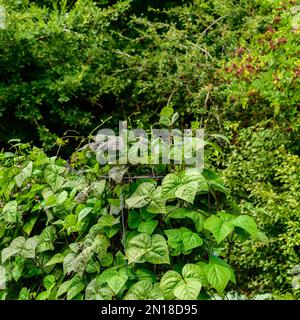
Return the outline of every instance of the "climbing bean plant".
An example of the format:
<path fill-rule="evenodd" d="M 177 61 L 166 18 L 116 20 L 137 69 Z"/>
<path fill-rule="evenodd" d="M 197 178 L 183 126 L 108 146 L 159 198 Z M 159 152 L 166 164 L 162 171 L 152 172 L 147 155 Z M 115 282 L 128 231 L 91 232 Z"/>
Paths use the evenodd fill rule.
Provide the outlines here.
<path fill-rule="evenodd" d="M 235 284 L 235 274 L 229 263 L 231 245 L 238 239 L 243 240 L 249 237 L 259 239 L 261 235 L 253 218 L 246 215 L 239 215 L 239 210 L 227 198 L 227 191 L 212 168 L 206 168 L 201 172 L 196 169 L 178 169 L 168 165 L 157 167 L 161 178 L 143 176 L 137 177 L 141 169 L 137 165 L 126 168 L 99 164 L 91 150 L 86 149 L 74 154 L 69 162 L 56 157 L 48 157 L 42 150 L 26 144 L 15 144 L 13 152 L 1 152 L 0 159 L 1 210 L 0 215 L 0 295 L 2 299 L 40 300 L 57 299 L 208 299 L 215 293 L 222 294 L 231 283 Z"/>

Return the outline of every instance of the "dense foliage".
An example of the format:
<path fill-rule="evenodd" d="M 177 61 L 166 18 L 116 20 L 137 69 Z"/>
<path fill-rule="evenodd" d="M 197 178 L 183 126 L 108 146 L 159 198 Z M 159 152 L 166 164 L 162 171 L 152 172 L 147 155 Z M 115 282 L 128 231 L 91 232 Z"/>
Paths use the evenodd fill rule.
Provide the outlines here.
<path fill-rule="evenodd" d="M 177 172 L 173 169 L 159 182 L 152 178 L 137 179 L 131 167 L 132 178 L 128 180 L 122 179 L 127 170 L 121 167 L 101 167 L 89 151 L 77 154 L 78 159 L 72 168 L 56 157 L 48 158 L 41 149 L 29 150 L 27 145 L 18 145 L 15 153 L 1 153 L 1 196 L 5 203 L 2 209 L 0 222 L 1 238 L 1 297 L 11 299 L 84 299 L 110 299 L 114 298 L 133 299 L 186 299 L 209 298 L 215 289 L 221 295 L 229 281 L 235 283 L 235 273 L 226 261 L 230 253 L 225 243 L 229 242 L 229 250 L 236 240 L 251 237 L 258 239 L 262 237 L 253 219 L 246 215 L 233 214 L 226 196 L 227 191 L 214 171 L 205 168 L 202 175 L 196 167 Z M 107 175 L 108 179 L 100 178 Z"/>
<path fill-rule="evenodd" d="M 99 299 L 194 298 L 207 299 L 232 289 L 248 297 L 266 293 L 276 298 L 299 299 L 300 229 L 300 161 L 299 157 L 300 101 L 300 1 L 258 0 L 225 1 L 213 0 L 168 1 L 148 0 L 11 0 L 0 0 L 6 11 L 6 29 L 0 29 L 0 142 L 4 148 L 0 155 L 0 245 L 2 263 L 0 267 L 0 290 L 2 298 L 23 299 Z M 175 109 L 178 127 L 204 128 L 207 135 L 214 133 L 217 139 L 208 143 L 204 175 L 190 177 L 186 170 L 175 166 L 155 167 L 155 173 L 165 175 L 164 179 L 118 179 L 120 172 L 115 168 L 99 166 L 92 151 L 76 151 L 91 138 L 101 124 L 116 130 L 119 120 L 127 120 L 132 128 L 151 128 L 158 123 L 158 115 L 165 106 Z M 152 175 L 153 167 L 130 167 L 126 175 Z M 165 190 L 167 183 L 175 183 L 171 198 Z M 117 181 L 103 177 L 112 174 Z M 257 230 L 253 220 L 267 237 Z M 8 139 L 22 139 L 19 144 Z"/>

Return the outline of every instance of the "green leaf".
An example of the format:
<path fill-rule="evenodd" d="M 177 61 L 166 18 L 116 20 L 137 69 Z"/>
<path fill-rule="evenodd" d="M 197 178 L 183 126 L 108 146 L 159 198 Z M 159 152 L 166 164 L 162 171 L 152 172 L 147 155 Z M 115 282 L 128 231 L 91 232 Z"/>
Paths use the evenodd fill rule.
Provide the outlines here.
<path fill-rule="evenodd" d="M 90 191 L 89 192 L 90 196 L 97 198 L 100 198 L 105 190 L 106 182 L 106 180 L 102 180 L 100 181 L 96 181 L 92 183 L 91 184 L 89 188 Z"/>
<path fill-rule="evenodd" d="M 54 226 L 49 226 L 45 228 L 39 236 L 39 243 L 37 249 L 37 251 L 38 253 L 54 249 L 54 242 L 56 238 L 56 230 Z"/>
<path fill-rule="evenodd" d="M 165 230 L 165 232 L 168 238 L 168 243 L 171 248 L 175 249 L 174 255 L 178 255 L 181 252 L 185 253 L 193 249 L 202 245 L 203 241 L 200 236 L 193 232 L 187 228 L 183 227 L 182 227 L 178 229 L 173 229 Z"/>
<path fill-rule="evenodd" d="M 136 283 L 130 287 L 124 298 L 124 300 L 162 300 L 163 296 L 159 289 L 157 284 L 153 285 L 151 281 L 147 280 L 141 280 Z"/>
<path fill-rule="evenodd" d="M 179 284 L 183 282 L 183 280 L 181 276 L 178 272 L 171 270 L 165 273 L 161 279 L 159 287 L 163 294 L 165 299 L 167 300 L 171 300 L 175 299 L 175 296 L 174 291 L 178 284 Z"/>
<path fill-rule="evenodd" d="M 197 265 L 199 264 L 187 264 L 183 267 L 182 272 L 182 276 L 186 279 L 193 279 L 199 281 L 202 285 L 206 285 L 207 283 L 207 265 L 203 266 Z"/>
<path fill-rule="evenodd" d="M 258 231 L 257 226 L 254 219 L 252 217 L 244 215 L 241 215 L 239 216 L 233 220 L 232 219 L 232 224 L 235 226 L 239 227 L 247 231 L 252 237 L 256 238 L 258 235 Z"/>
<path fill-rule="evenodd" d="M 26 241 L 25 238 L 21 236 L 14 239 L 8 247 L 2 250 L 2 263 L 3 263 L 8 259 L 13 256 L 17 254 L 25 258 L 34 258 L 35 256 L 35 251 L 38 244 L 37 240 L 34 238 L 28 238 Z"/>
<path fill-rule="evenodd" d="M 21 172 L 16 176 L 15 175 L 15 180 L 17 184 L 18 187 L 21 187 L 23 183 L 27 178 L 31 177 L 32 173 L 33 163 L 34 162 L 30 161 L 27 166 L 23 168 Z"/>
<path fill-rule="evenodd" d="M 214 288 L 219 292 L 223 292 L 226 287 L 231 277 L 232 271 L 226 266 L 216 262 L 215 260 L 211 260 L 208 267 L 207 279 L 212 286 Z"/>
<path fill-rule="evenodd" d="M 156 220 L 147 220 L 149 221 L 142 222 L 138 227 L 138 232 L 142 233 L 146 233 L 150 235 L 153 233 L 158 224 L 158 221 Z"/>
<path fill-rule="evenodd" d="M 110 266 L 111 264 L 112 266 L 113 260 L 113 255 L 109 252 L 104 255 L 105 256 L 99 257 L 99 258 L 101 265 L 101 266 L 106 267 Z"/>
<path fill-rule="evenodd" d="M 21 216 L 19 212 L 18 211 L 18 205 L 17 201 L 13 200 L 6 203 L 2 210 L 1 216 L 0 216 L 2 221 L 2 219 L 7 223 L 17 223 Z"/>
<path fill-rule="evenodd" d="M 25 223 L 23 227 L 23 231 L 29 236 L 38 218 L 37 216 L 32 216 L 34 217 L 31 217 L 29 221 Z"/>
<path fill-rule="evenodd" d="M 198 182 L 194 181 L 193 181 L 179 187 L 176 191 L 175 194 L 176 197 L 184 200 L 192 204 L 194 201 L 196 194 L 198 186 Z"/>
<path fill-rule="evenodd" d="M 72 299 L 76 296 L 82 291 L 85 289 L 85 285 L 82 283 L 77 283 L 73 285 L 72 285 L 68 288 L 67 295 L 67 300 L 71 300 Z"/>
<path fill-rule="evenodd" d="M 82 221 L 93 209 L 94 208 L 88 207 L 87 207 L 83 209 L 79 212 L 78 217 L 78 222 Z"/>
<path fill-rule="evenodd" d="M 57 298 L 66 293 L 67 293 L 68 290 L 72 284 L 72 280 L 68 280 L 64 282 L 59 286 L 56 296 L 56 298 Z"/>
<path fill-rule="evenodd" d="M 100 217 L 98 221 L 98 225 L 100 228 L 107 227 L 111 227 L 120 221 L 113 216 L 109 214 L 106 214 L 101 217 Z"/>
<path fill-rule="evenodd" d="M 132 195 L 131 197 L 126 200 L 126 203 L 129 209 L 132 208 L 141 208 L 147 205 L 151 200 L 151 195 L 155 189 L 155 184 L 149 182 L 145 182 L 141 184 L 140 184 L 136 190 Z"/>
<path fill-rule="evenodd" d="M 68 197 L 68 192 L 66 191 L 62 191 L 57 197 L 57 203 L 59 204 L 63 204 L 66 200 Z"/>
<path fill-rule="evenodd" d="M 128 280 L 128 276 L 126 272 L 126 269 L 123 269 L 119 270 L 117 275 L 110 277 L 107 282 L 108 286 L 113 290 L 116 295 L 118 294 L 127 281 Z"/>
<path fill-rule="evenodd" d="M 29 290 L 25 287 L 24 287 L 20 290 L 19 294 L 19 298 L 17 299 L 22 300 L 30 300 L 30 294 Z"/>
<path fill-rule="evenodd" d="M 197 280 L 191 279 L 184 279 L 184 281 L 182 281 L 175 287 L 174 292 L 175 297 L 181 300 L 196 300 L 200 292 L 201 288 L 201 282 Z"/>
<path fill-rule="evenodd" d="M 124 166 L 116 166 L 112 168 L 111 168 L 108 174 L 109 178 L 113 179 L 115 181 L 120 184 L 122 183 L 123 177 L 128 170 L 128 167 Z"/>
<path fill-rule="evenodd" d="M 2 266 L 0 264 L 0 290 L 4 290 L 6 287 L 7 278 L 6 275 L 6 269 Z"/>
<path fill-rule="evenodd" d="M 185 219 L 187 218 L 192 220 L 193 221 L 197 232 L 201 232 L 203 230 L 204 216 L 199 212 L 190 210 L 186 208 L 179 208 L 174 210 L 174 207 L 169 207 L 167 208 L 171 208 L 167 210 L 170 212 L 172 212 L 167 215 L 167 219 Z"/>
<path fill-rule="evenodd" d="M 60 263 L 63 263 L 64 259 L 64 255 L 60 253 L 58 253 L 54 255 L 45 265 L 45 266 L 49 266 Z"/>
<path fill-rule="evenodd" d="M 197 182 L 198 184 L 197 188 L 197 192 L 208 192 L 208 185 L 205 178 L 204 177 L 199 169 L 195 168 L 192 168 L 188 169 L 184 172 L 181 180 L 182 182 L 182 184 L 187 184 L 191 182 Z"/>
<path fill-rule="evenodd" d="M 183 231 L 182 238 L 183 246 L 185 251 L 188 251 L 200 246 L 203 244 L 203 241 L 200 236 L 195 233 L 194 233 L 189 230 L 184 232 Z"/>
<path fill-rule="evenodd" d="M 161 110 L 160 115 L 162 116 L 170 118 L 174 113 L 174 109 L 170 107 L 165 107 Z"/>
<path fill-rule="evenodd" d="M 151 195 L 151 200 L 146 209 L 149 212 L 154 214 L 161 213 L 166 213 L 166 209 L 165 204 L 166 206 L 166 201 L 162 196 L 162 187 L 160 186 L 158 187 L 157 187 Z"/>
<path fill-rule="evenodd" d="M 178 175 L 174 174 L 169 174 L 163 179 L 162 184 L 162 197 L 166 200 L 176 198 L 175 192 L 181 184 L 181 181 Z"/>
<path fill-rule="evenodd" d="M 156 234 L 152 236 L 151 241 L 151 247 L 150 252 L 147 252 L 145 256 L 147 262 L 154 264 L 168 264 L 170 263 L 169 258 L 169 254 L 167 242 L 163 236 L 158 234 Z"/>
<path fill-rule="evenodd" d="M 128 260 L 128 263 L 142 263 L 146 261 L 150 263 L 156 264 L 160 264 L 169 263 L 169 256 L 168 247 L 166 241 L 163 236 L 156 234 L 151 237 L 150 238 L 150 234 L 142 233 L 130 239 L 128 248 L 126 252 L 126 256 Z"/>
<path fill-rule="evenodd" d="M 55 285 L 55 279 L 54 275 L 47 275 L 43 280 L 43 284 L 44 286 L 47 290 L 51 290 Z"/>
<path fill-rule="evenodd" d="M 138 227 L 143 220 L 142 219 L 140 215 L 137 211 L 133 210 L 132 209 L 129 213 L 128 218 L 128 224 L 129 228 L 134 229 L 138 228 Z"/>
<path fill-rule="evenodd" d="M 224 221 L 220 218 L 215 215 L 210 216 L 212 217 L 207 218 L 204 222 L 204 228 L 210 231 L 214 236 L 217 242 L 218 243 L 222 242 L 234 229 L 234 227 L 231 221 Z"/>
<path fill-rule="evenodd" d="M 97 277 L 91 281 L 87 286 L 85 292 L 85 299 L 88 300 L 112 300 L 112 298 L 114 295 L 114 293 L 110 287 L 105 286 L 98 281 L 99 277 Z"/>

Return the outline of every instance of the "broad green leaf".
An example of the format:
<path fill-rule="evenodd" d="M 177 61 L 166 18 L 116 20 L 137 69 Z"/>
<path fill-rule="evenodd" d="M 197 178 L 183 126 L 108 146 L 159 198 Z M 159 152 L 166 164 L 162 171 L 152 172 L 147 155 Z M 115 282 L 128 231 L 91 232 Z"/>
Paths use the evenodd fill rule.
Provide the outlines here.
<path fill-rule="evenodd" d="M 21 236 L 14 239 L 8 247 L 3 249 L 1 255 L 2 263 L 3 263 L 8 259 L 21 251 L 25 243 L 25 238 Z"/>
<path fill-rule="evenodd" d="M 108 279 L 107 283 L 109 287 L 113 290 L 116 295 L 118 294 L 127 281 L 128 280 L 128 276 L 126 272 L 126 269 L 122 269 L 118 271 L 118 275 L 116 275 Z"/>
<path fill-rule="evenodd" d="M 67 169 L 64 167 L 53 164 L 50 164 L 45 168 L 44 175 L 45 182 L 49 184 L 53 191 L 56 191 L 60 189 L 63 185 L 65 181 L 65 179 L 62 175 L 62 173 Z"/>
<path fill-rule="evenodd" d="M 23 183 L 27 178 L 31 177 L 32 173 L 33 163 L 34 162 L 30 161 L 27 166 L 23 168 L 21 172 L 16 176 L 15 175 L 15 180 L 17 184 L 18 187 L 21 187 Z"/>
<path fill-rule="evenodd" d="M 141 280 L 136 283 L 130 287 L 124 298 L 124 300 L 162 300 L 163 296 L 159 289 L 157 285 L 153 285 L 151 281 L 147 280 Z"/>
<path fill-rule="evenodd" d="M 83 209 L 79 212 L 78 217 L 78 222 L 82 221 L 93 209 L 94 208 L 88 207 L 87 207 Z"/>
<path fill-rule="evenodd" d="M 30 218 L 29 221 L 24 224 L 23 229 L 25 233 L 29 236 L 38 218 L 37 216 L 34 216 Z"/>
<path fill-rule="evenodd" d="M 150 235 L 153 233 L 158 224 L 158 221 L 156 220 L 147 220 L 149 221 L 142 222 L 138 227 L 138 232 L 142 233 L 146 233 Z"/>
<path fill-rule="evenodd" d="M 126 199 L 126 204 L 130 210 L 131 207 L 132 208 L 141 208 L 147 205 L 151 200 L 151 195 L 155 189 L 155 184 L 149 182 L 145 182 L 141 184 L 140 184 L 136 190 L 132 195 L 130 198 Z"/>
<path fill-rule="evenodd" d="M 234 229 L 232 222 L 228 221 L 224 221 L 220 218 L 215 215 L 210 216 L 212 217 L 207 218 L 204 222 L 204 228 L 210 231 L 213 235 L 218 243 L 222 242 Z"/>
<path fill-rule="evenodd" d="M 7 202 L 3 208 L 0 216 L 1 220 L 3 220 L 7 223 L 17 223 L 20 219 L 21 215 L 18 211 L 18 205 L 17 201 L 14 200 L 12 201 Z"/>
<path fill-rule="evenodd" d="M 162 187 L 160 186 L 158 187 L 157 187 L 151 195 L 151 200 L 149 204 L 147 206 L 147 211 L 154 214 L 161 213 L 166 213 L 166 209 L 165 204 L 166 206 L 166 201 L 162 196 Z"/>
<path fill-rule="evenodd" d="M 102 257 L 100 259 L 101 266 L 106 267 L 110 266 L 111 264 L 112 266 L 113 261 L 113 257 L 112 253 L 109 252 L 107 253 Z"/>
<path fill-rule="evenodd" d="M 242 216 L 239 216 L 233 220 L 232 221 L 233 225 L 241 228 L 247 231 L 252 237 L 256 238 L 258 235 L 258 231 L 257 226 L 253 218 L 249 216 L 244 215 L 240 215 Z"/>
<path fill-rule="evenodd" d="M 36 296 L 35 300 L 47 300 L 49 296 L 50 292 L 47 290 L 42 292 L 41 292 Z"/>
<path fill-rule="evenodd" d="M 64 255 L 60 253 L 58 253 L 54 255 L 45 265 L 45 266 L 49 266 L 60 263 L 63 263 L 64 259 Z"/>
<path fill-rule="evenodd" d="M 163 179 L 162 184 L 162 197 L 166 200 L 176 198 L 176 194 L 175 196 L 176 191 L 181 184 L 181 181 L 179 176 L 175 174 L 169 174 Z"/>
<path fill-rule="evenodd" d="M 134 229 L 138 228 L 138 227 L 143 220 L 142 219 L 140 215 L 137 211 L 133 210 L 132 209 L 129 213 L 128 218 L 128 224 L 129 228 Z"/>
<path fill-rule="evenodd" d="M 122 183 L 123 178 L 124 174 L 128 171 L 128 167 L 124 166 L 116 166 L 112 168 L 111 168 L 108 174 L 109 177 L 118 183 Z"/>
<path fill-rule="evenodd" d="M 159 287 L 163 294 L 165 299 L 168 300 L 172 300 L 175 298 L 174 291 L 178 284 L 183 283 L 183 280 L 181 276 L 178 272 L 171 270 L 170 270 L 166 272 L 161 279 Z"/>
<path fill-rule="evenodd" d="M 85 289 L 85 285 L 82 283 L 77 283 L 73 285 L 72 285 L 68 288 L 67 295 L 67 300 L 71 300 L 72 299 L 81 292 Z"/>
<path fill-rule="evenodd" d="M 174 292 L 175 297 L 181 300 L 196 300 L 200 292 L 201 288 L 201 282 L 197 280 L 193 279 L 185 279 L 182 281 L 175 287 Z"/>
<path fill-rule="evenodd" d="M 13 256 L 17 254 L 25 258 L 34 258 L 37 245 L 38 245 L 37 239 L 33 238 L 28 238 L 27 240 L 23 237 L 22 236 L 14 239 L 8 247 L 2 250 L 2 263 L 3 263 L 8 259 Z"/>
<path fill-rule="evenodd" d="M 208 268 L 207 278 L 209 282 L 212 286 L 214 288 L 219 292 L 223 292 L 226 287 L 231 277 L 232 273 L 230 269 L 225 265 L 223 265 L 214 261 L 210 261 Z"/>
<path fill-rule="evenodd" d="M 190 168 L 185 171 L 182 177 L 182 184 L 187 184 L 191 182 L 197 182 L 198 184 L 197 188 L 197 192 L 208 192 L 208 185 L 205 178 L 204 177 L 199 169 L 195 168 Z"/>
<path fill-rule="evenodd" d="M 165 232 L 168 238 L 168 243 L 171 248 L 175 249 L 174 255 L 177 255 L 182 252 L 187 252 L 197 247 L 202 246 L 203 242 L 200 236 L 187 228 L 183 227 L 182 227 L 178 229 L 173 229 L 165 230 Z"/>
<path fill-rule="evenodd" d="M 113 216 L 109 214 L 107 214 L 103 215 L 103 216 L 99 218 L 98 223 L 98 224 L 100 228 L 107 227 L 111 227 L 117 223 L 119 223 L 119 220 L 117 219 Z"/>
<path fill-rule="evenodd" d="M 39 243 L 37 249 L 37 251 L 38 253 L 54 249 L 54 242 L 56 238 L 56 230 L 54 226 L 49 226 L 45 228 L 39 236 Z"/>
<path fill-rule="evenodd" d="M 174 207 L 168 207 L 169 209 L 167 210 L 172 212 L 168 214 L 167 219 L 190 219 L 193 221 L 197 232 L 201 232 L 203 230 L 204 216 L 200 212 L 189 210 L 191 209 L 183 208 L 179 208 L 174 210 Z"/>
<path fill-rule="evenodd" d="M 197 264 L 187 264 L 183 267 L 182 272 L 182 276 L 186 279 L 193 279 L 199 281 L 202 285 L 206 285 L 207 283 L 207 271 L 208 269 L 206 264 L 204 267 Z"/>
<path fill-rule="evenodd" d="M 56 296 L 56 298 L 57 298 L 66 293 L 67 293 L 68 290 L 72 284 L 72 280 L 68 280 L 64 282 L 59 286 Z"/>
<path fill-rule="evenodd" d="M 156 234 L 151 237 L 150 238 L 150 234 L 142 233 L 130 239 L 128 248 L 126 252 L 126 256 L 128 260 L 128 263 L 141 263 L 146 261 L 150 263 L 156 264 L 160 264 L 169 263 L 169 256 L 168 247 L 166 241 L 163 236 Z"/>
<path fill-rule="evenodd" d="M 107 180 L 102 180 L 100 181 L 96 181 L 92 183 L 91 184 L 89 188 L 90 192 L 89 191 L 90 196 L 97 197 L 95 198 L 100 198 L 104 191 L 105 191 L 106 181 Z"/>
<path fill-rule="evenodd" d="M 184 232 L 183 231 L 182 238 L 183 246 L 185 251 L 188 251 L 200 246 L 203 244 L 203 241 L 200 236 L 195 233 L 194 233 L 189 230 L 188 230 Z"/>
<path fill-rule="evenodd" d="M 20 290 L 19 295 L 18 301 L 19 300 L 30 300 L 30 293 L 28 289 L 29 288 L 24 287 Z"/>
<path fill-rule="evenodd" d="M 57 197 L 57 203 L 60 204 L 64 203 L 68 197 L 68 192 L 66 191 L 62 191 Z"/>
<path fill-rule="evenodd" d="M 146 253 L 145 257 L 147 262 L 155 264 L 170 264 L 168 246 L 166 240 L 162 235 L 156 234 L 152 236 L 151 241 L 151 247 L 150 251 Z"/>
<path fill-rule="evenodd" d="M 193 181 L 179 187 L 176 191 L 175 194 L 176 197 L 184 200 L 192 204 L 194 201 L 196 194 L 198 186 L 198 182 L 194 181 Z"/>
<path fill-rule="evenodd" d="M 114 293 L 110 287 L 105 286 L 98 281 L 98 277 L 95 277 L 87 286 L 85 292 L 85 299 L 88 300 L 112 300 L 112 298 L 114 295 Z"/>
<path fill-rule="evenodd" d="M 152 270 L 144 268 L 137 268 L 139 269 L 135 270 L 135 276 L 140 280 L 148 280 L 155 284 L 156 280 L 156 273 Z"/>

